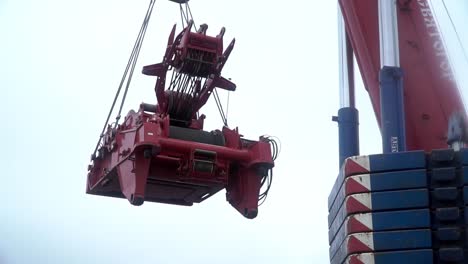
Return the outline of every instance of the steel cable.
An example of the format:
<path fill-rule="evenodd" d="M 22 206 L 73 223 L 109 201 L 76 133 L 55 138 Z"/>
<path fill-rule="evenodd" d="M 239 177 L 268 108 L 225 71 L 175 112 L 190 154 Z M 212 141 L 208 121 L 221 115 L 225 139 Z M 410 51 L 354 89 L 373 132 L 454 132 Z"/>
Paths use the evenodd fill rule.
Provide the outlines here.
<path fill-rule="evenodd" d="M 118 121 L 124 104 L 129 87 L 136 63 L 141 47 L 146 31 L 156 0 L 150 0 L 150 3 L 146 12 L 141 28 L 139 32 L 131 53 L 130 57 L 128 61 L 115 96 L 112 105 L 108 114 L 102 130 L 100 136 L 93 153 L 94 158 L 98 149 L 100 145 L 106 129 L 109 123 L 109 121 L 122 88 L 128 75 L 130 69 L 130 73 L 125 90 L 121 103 L 114 127 L 115 129 L 118 124 Z"/>
<path fill-rule="evenodd" d="M 466 62 L 468 63 L 468 56 L 466 52 L 465 48 L 461 40 L 460 36 L 452 18 L 450 14 L 446 5 L 445 0 L 442 0 L 443 5 L 446 12 L 448 16 L 455 33 L 458 41 L 461 47 L 462 51 L 463 54 Z"/>

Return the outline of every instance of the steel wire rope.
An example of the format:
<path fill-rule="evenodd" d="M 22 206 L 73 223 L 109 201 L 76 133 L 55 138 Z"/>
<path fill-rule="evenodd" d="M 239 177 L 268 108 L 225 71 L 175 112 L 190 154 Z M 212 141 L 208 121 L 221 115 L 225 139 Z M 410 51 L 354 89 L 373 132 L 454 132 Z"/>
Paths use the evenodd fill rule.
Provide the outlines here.
<path fill-rule="evenodd" d="M 185 28 L 184 20 L 187 20 L 187 17 L 186 19 L 185 14 L 183 10 L 182 4 L 180 4 L 180 11 L 182 24 L 182 28 Z"/>
<path fill-rule="evenodd" d="M 226 120 L 228 119 L 229 109 L 230 95 L 230 91 L 228 91 L 227 96 L 226 112 L 225 114 L 226 118 Z"/>
<path fill-rule="evenodd" d="M 196 99 L 195 88 L 197 84 L 201 82 L 203 78 L 198 76 L 192 76 L 187 74 L 181 73 L 176 73 L 174 70 L 171 77 L 170 86 L 169 84 L 168 90 L 175 91 L 172 95 L 173 102 L 172 106 L 168 110 L 170 114 L 174 114 L 185 119 L 190 117 L 193 113 L 193 105 L 188 106 L 182 103 L 187 101 L 191 98 Z M 201 63 L 196 63 L 190 69 L 197 73 L 201 69 L 202 65 Z M 194 53 L 188 56 L 193 57 Z M 202 55 L 199 53 L 198 57 Z M 197 59 L 196 56 L 193 58 Z"/>
<path fill-rule="evenodd" d="M 185 12 L 182 6 L 182 4 L 180 4 L 180 8 L 182 23 L 183 27 L 185 27 L 184 24 L 184 20 L 185 18 L 185 23 L 189 24 L 191 20 L 195 29 L 197 32 L 197 27 L 193 18 L 193 16 L 189 5 L 187 1 L 184 5 L 185 5 Z M 216 88 L 214 88 L 214 93 L 215 101 L 223 123 L 227 128 L 228 125 L 227 120 L 227 116 L 224 112 L 221 101 L 220 101 L 218 93 Z M 196 65 L 199 70 L 201 67 L 201 63 L 200 63 Z M 200 57 L 204 55 L 199 53 Z M 190 15 L 190 19 L 189 21 L 189 17 Z M 198 113 L 197 111 L 197 115 L 198 117 Z M 229 98 L 228 101 L 229 103 Z"/>
<path fill-rule="evenodd" d="M 114 128 L 118 125 L 118 121 L 120 117 L 121 112 L 126 96 L 134 69 L 144 37 L 148 23 L 152 13 L 156 0 L 151 0 L 147 10 L 141 27 L 131 53 L 130 57 L 128 61 L 112 104 L 111 108 L 108 114 L 99 138 L 92 156 L 94 158 L 103 138 L 107 126 L 108 128 L 108 124 L 116 103 L 120 94 L 122 88 L 130 69 L 130 73 L 129 77 L 119 111 L 115 123 Z"/>
<path fill-rule="evenodd" d="M 193 21 L 193 16 L 189 5 L 187 1 L 186 5 L 186 9 L 188 9 L 188 13 L 189 13 L 194 25 L 194 26 L 197 31 L 197 28 L 194 19 Z"/>
<path fill-rule="evenodd" d="M 442 0 L 442 3 L 446 12 L 448 16 L 455 33 L 458 41 L 461 47 L 462 51 L 463 54 L 466 62 L 468 65 L 468 56 L 466 52 L 465 48 L 461 40 L 460 36 L 453 20 L 450 14 L 446 5 L 445 0 Z"/>
<path fill-rule="evenodd" d="M 119 120 L 121 116 L 121 112 L 123 108 L 128 91 L 133 75 L 133 74 L 138 58 L 144 38 L 147 29 L 154 5 L 156 1 L 157 0 L 151 0 L 149 11 L 142 25 L 142 29 L 140 30 L 140 34 L 138 39 L 137 40 L 138 45 L 134 54 L 134 55 L 130 72 L 128 78 L 126 88 L 124 92 L 118 114 L 116 118 L 117 122 Z M 116 123 L 114 128 L 116 128 L 117 124 L 118 123 Z"/>
<path fill-rule="evenodd" d="M 183 110 L 182 105 L 186 96 L 185 96 L 190 80 L 193 77 L 189 75 L 184 75 L 184 77 L 183 82 L 175 96 L 176 96 L 176 100 L 177 104 L 175 106 L 175 110 L 178 115 L 182 115 L 183 117 L 187 114 L 183 112 Z"/>
<path fill-rule="evenodd" d="M 188 2 L 187 2 L 183 4 L 181 3 L 179 4 L 180 8 L 181 17 L 182 23 L 182 27 L 185 28 L 184 19 L 185 21 L 185 23 L 189 24 L 190 20 L 192 21 L 194 27 L 196 31 L 197 29 L 197 28 L 190 8 Z M 185 5 L 185 10 L 184 12 L 183 5 Z M 190 19 L 189 18 L 190 15 Z"/>
<path fill-rule="evenodd" d="M 445 55 L 447 58 L 451 76 L 456 87 L 459 88 L 460 84 L 457 77 L 457 73 L 454 67 L 452 57 L 449 51 L 448 46 L 446 40 L 446 36 L 444 35 L 444 31 L 443 31 L 439 20 L 438 15 L 435 11 L 436 10 L 434 7 L 433 0 L 429 0 L 428 2 L 430 7 L 431 12 L 436 25 L 436 27 L 438 30 L 439 36 L 444 48 Z M 449 119 L 449 114 L 443 113 L 445 116 L 448 121 Z M 464 105 L 465 105 L 465 101 L 462 101 Z"/>
<path fill-rule="evenodd" d="M 213 92 L 215 100 L 215 101 L 221 116 L 224 126 L 228 127 L 227 119 L 224 112 L 221 102 L 219 98 L 219 96 L 216 88 L 213 89 L 214 93 Z"/>

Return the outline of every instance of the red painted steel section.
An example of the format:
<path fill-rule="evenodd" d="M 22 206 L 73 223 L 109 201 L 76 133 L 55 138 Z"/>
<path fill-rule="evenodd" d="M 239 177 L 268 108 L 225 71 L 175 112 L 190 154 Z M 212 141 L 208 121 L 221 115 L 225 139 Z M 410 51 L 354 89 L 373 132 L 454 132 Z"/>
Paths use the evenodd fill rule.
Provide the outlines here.
<path fill-rule="evenodd" d="M 221 132 L 227 143 L 223 146 L 219 146 L 196 142 L 170 138 L 169 125 L 169 116 L 161 117 L 157 114 L 148 114 L 141 108 L 139 112 L 130 111 L 123 124 L 119 125 L 116 131 L 110 128 L 106 134 L 103 146 L 99 150 L 99 154 L 89 169 L 87 189 L 87 193 L 99 195 L 126 198 L 134 205 L 140 205 L 145 201 L 184 205 L 190 205 L 198 203 L 225 188 L 227 192 L 227 200 L 240 212 L 246 217 L 253 218 L 257 215 L 260 186 L 263 171 L 270 169 L 274 166 L 269 142 L 261 137 L 258 141 L 244 140 L 236 129 L 232 130 L 225 127 Z M 211 155 L 205 156 L 196 153 L 207 153 Z"/>
<path fill-rule="evenodd" d="M 451 115 L 456 112 L 466 112 L 461 96 L 456 84 L 438 29 L 427 0 L 398 0 L 398 19 L 400 54 L 400 63 L 404 73 L 404 92 L 407 144 L 407 150 L 418 150 L 422 149 L 428 151 L 434 149 L 446 147 L 448 121 Z M 377 120 L 380 125 L 380 106 L 379 79 L 380 61 L 378 23 L 378 0 L 339 0 L 345 22 L 364 82 L 366 88 L 369 93 Z"/>
<path fill-rule="evenodd" d="M 344 184 L 345 188 L 345 193 L 347 194 L 362 193 L 366 192 L 370 192 L 370 191 L 367 187 L 363 185 L 358 181 L 352 177 L 346 179 Z M 369 177 L 365 175 L 364 175 L 361 177 Z"/>
<path fill-rule="evenodd" d="M 367 226 L 361 222 L 355 217 L 359 215 L 353 215 L 348 218 L 349 220 L 345 222 L 347 230 L 347 234 L 362 232 L 368 232 L 373 231 L 372 227 Z"/>

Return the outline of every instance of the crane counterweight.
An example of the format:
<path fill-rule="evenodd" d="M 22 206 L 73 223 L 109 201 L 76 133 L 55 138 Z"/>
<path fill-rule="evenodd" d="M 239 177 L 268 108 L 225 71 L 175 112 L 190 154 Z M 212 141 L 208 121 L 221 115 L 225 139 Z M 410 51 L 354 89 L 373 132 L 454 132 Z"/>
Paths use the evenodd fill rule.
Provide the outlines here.
<path fill-rule="evenodd" d="M 339 121 L 340 153 L 340 171 L 328 199 L 329 259 L 332 264 L 356 263 L 375 264 L 398 263 L 402 264 L 431 263 L 468 263 L 468 238 L 465 233 L 468 222 L 468 149 L 464 148 L 467 140 L 466 111 L 452 72 L 442 39 L 428 0 L 339 0 L 347 35 L 351 43 L 381 131 L 383 154 L 369 155 L 359 155 L 359 138 L 356 134 L 357 118 L 334 118 Z M 354 107 L 342 107 L 339 113 L 348 113 Z M 343 63 L 349 61 L 350 57 L 339 60 Z M 347 54 L 341 50 L 340 54 Z"/>

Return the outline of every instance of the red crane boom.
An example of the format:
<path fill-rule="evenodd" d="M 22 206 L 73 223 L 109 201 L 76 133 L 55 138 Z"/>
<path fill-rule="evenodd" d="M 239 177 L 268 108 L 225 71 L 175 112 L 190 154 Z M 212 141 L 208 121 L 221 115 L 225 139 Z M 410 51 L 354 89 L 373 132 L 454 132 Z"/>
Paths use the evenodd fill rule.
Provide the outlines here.
<path fill-rule="evenodd" d="M 404 71 L 403 81 L 404 85 L 404 98 L 406 126 L 406 141 L 408 150 L 418 150 L 423 149 L 427 151 L 447 147 L 447 126 L 451 115 L 458 112 L 465 113 L 465 108 L 455 81 L 439 30 L 427 0 L 398 0 L 397 5 L 400 59 L 401 67 Z M 339 0 L 346 26 L 366 88 L 369 94 L 377 120 L 380 124 L 380 104 L 379 77 L 380 63 L 379 38 L 378 0 L 361 0 L 357 1 Z"/>

